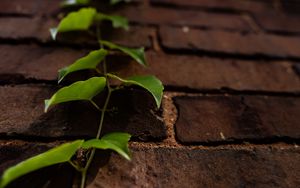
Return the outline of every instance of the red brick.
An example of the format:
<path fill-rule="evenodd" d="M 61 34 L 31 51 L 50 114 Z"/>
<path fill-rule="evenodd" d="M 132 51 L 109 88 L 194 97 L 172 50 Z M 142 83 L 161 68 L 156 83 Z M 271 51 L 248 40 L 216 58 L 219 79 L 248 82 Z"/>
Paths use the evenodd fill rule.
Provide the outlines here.
<path fill-rule="evenodd" d="M 0 56 L 1 60 L 0 69 L 0 75 L 2 82 L 8 82 L 12 80 L 15 75 L 19 75 L 26 79 L 47 80 L 57 80 L 58 70 L 74 62 L 79 58 L 83 56 L 89 52 L 85 50 L 73 50 L 69 48 L 46 47 L 42 47 L 35 45 L 0 45 Z M 5 81 L 5 77 L 7 78 Z"/>
<path fill-rule="evenodd" d="M 300 154 L 299 150 L 292 147 L 273 147 L 271 148 L 265 147 L 241 148 L 237 147 L 235 149 L 225 148 L 198 149 L 176 148 L 168 148 L 160 147 L 156 148 L 132 146 L 133 158 L 131 162 L 125 160 L 119 156 L 113 155 L 107 164 L 103 165 L 99 162 L 102 167 L 100 170 L 98 165 L 93 165 L 91 172 L 98 172 L 95 178 L 93 175 L 88 182 L 88 188 L 101 187 L 172 187 L 177 188 L 188 187 L 192 188 L 207 187 L 273 187 L 297 187 L 300 183 L 298 179 L 300 170 Z M 99 155 L 98 159 L 104 158 Z"/>
<path fill-rule="evenodd" d="M 299 127 L 300 105 L 300 100 L 296 97 L 278 97 L 256 96 L 200 96 L 198 97 L 176 97 L 175 102 L 178 108 L 179 113 L 178 120 L 176 123 L 176 133 L 178 140 L 184 143 L 189 143 L 194 142 L 203 143 L 240 140 L 254 140 L 267 139 L 282 138 L 286 137 L 290 138 L 299 139 L 300 135 Z"/>
<path fill-rule="evenodd" d="M 261 1 L 261 2 L 250 0 L 236 1 L 238 0 L 191 0 L 187 1 L 177 0 L 150 0 L 153 4 L 158 5 L 163 5 L 167 6 L 167 5 L 179 7 L 206 8 L 213 9 L 226 10 L 243 11 L 258 12 L 262 12 L 267 10 L 272 7 L 272 2 L 266 2 L 268 3 Z"/>
<path fill-rule="evenodd" d="M 175 55 L 169 55 L 150 51 L 145 54 L 150 67 L 145 68 L 138 65 L 129 58 L 124 56 L 112 56 L 108 58 L 108 64 L 111 72 L 116 72 L 124 77 L 134 75 L 153 74 L 162 80 L 165 85 L 169 86 L 187 88 L 200 90 L 205 89 L 214 89 L 229 88 L 237 90 L 269 91 L 278 92 L 300 92 L 300 81 L 297 73 L 293 71 L 293 64 L 288 62 L 272 62 L 237 60 L 224 60 L 216 58 L 209 58 L 193 56 Z M 0 77 L 2 83 L 21 82 L 25 79 L 52 81 L 57 80 L 57 71 L 61 68 L 66 66 L 88 53 L 86 50 L 76 50 L 65 48 L 41 47 L 34 45 L 0 45 L 0 57 L 2 61 L 0 65 Z M 90 75 L 82 73 L 83 77 Z M 180 66 L 180 71 L 177 70 Z"/>
<path fill-rule="evenodd" d="M 244 90 L 275 91 L 300 92 L 300 81 L 299 77 L 292 69 L 292 64 L 285 62 L 274 62 L 254 61 L 238 60 L 228 59 L 208 58 L 195 56 L 173 55 L 165 55 L 167 54 L 149 52 L 147 55 L 147 59 L 149 63 L 149 72 L 154 74 L 161 78 L 165 85 L 172 86 L 195 89 L 214 89 L 229 88 L 237 90 Z"/>
<path fill-rule="evenodd" d="M 267 12 L 269 13 L 255 14 L 254 13 L 254 17 L 256 21 L 264 30 L 272 32 L 276 32 L 293 33 L 300 33 L 300 30 L 299 17 L 295 16 L 280 14 L 277 12 Z"/>
<path fill-rule="evenodd" d="M 56 27 L 59 22 L 51 19 L 47 19 L 43 17 L 29 18 L 15 17 L 6 18 L 8 17 L 0 17 L 0 39 L 9 40 L 34 40 L 45 43 L 49 42 L 53 42 L 50 36 L 49 29 L 52 27 Z M 132 47 L 151 46 L 150 37 L 154 33 L 154 29 L 150 27 L 132 26 L 129 31 L 125 31 L 120 29 L 114 30 L 104 29 L 103 33 L 105 39 L 124 45 Z M 66 33 L 68 34 L 58 35 L 57 42 L 67 44 L 84 46 L 87 45 L 97 47 L 99 46 L 97 40 L 86 33 L 72 33 Z M 26 27 L 26 29 L 15 29 L 21 26 Z"/>
<path fill-rule="evenodd" d="M 174 50 L 185 50 L 211 52 L 215 52 L 224 54 L 239 55 L 253 56 L 260 55 L 285 58 L 290 57 L 294 57 L 299 58 L 300 50 L 300 37 L 294 36 L 282 36 L 259 34 L 244 34 L 231 32 L 219 31 L 203 30 L 191 29 L 187 32 L 184 32 L 181 28 L 167 27 L 162 27 L 160 30 L 160 35 L 163 47 L 167 49 Z"/>
<path fill-rule="evenodd" d="M 62 188 L 71 187 L 74 174 L 74 170 L 67 164 L 63 165 L 57 165 L 45 168 L 26 175 L 19 178 L 15 181 L 10 184 L 7 188 L 18 187 L 28 188 L 31 187 L 42 187 L 49 188 L 53 187 Z M 17 141 L 0 141 L 0 175 L 7 168 L 16 164 L 26 159 L 36 155 L 45 151 L 57 145 L 52 143 L 50 144 L 32 143 Z"/>
<path fill-rule="evenodd" d="M 42 18 L 37 18 L 15 17 L 0 17 L 0 28 L 1 26 L 0 34 L 0 38 L 5 39 L 32 39 L 34 38 L 44 42 L 49 39 L 50 39 L 49 35 L 49 30 L 51 23 L 46 21 Z M 15 29 L 18 28 L 20 29 Z"/>
<path fill-rule="evenodd" d="M 42 86 L 34 86 L 22 85 L 20 86 L 8 86 L 0 88 L 0 107 L 1 111 L 0 134 L 8 136 L 27 136 L 52 138 L 85 137 L 94 137 L 97 131 L 100 115 L 93 106 L 86 102 L 75 102 L 62 104 L 53 108 L 47 114 L 43 113 L 44 104 L 43 100 L 49 98 L 54 91 L 54 87 Z M 163 139 L 165 136 L 165 127 L 159 115 L 159 111 L 155 110 L 155 105 L 151 96 L 143 91 L 137 90 L 124 90 L 113 94 L 109 109 L 115 107 L 115 111 L 108 112 L 106 116 L 103 132 L 120 131 L 125 131 L 131 133 L 137 139 L 144 140 Z M 100 98 L 95 98 L 96 101 L 104 101 Z"/>
<path fill-rule="evenodd" d="M 299 168 L 300 154 L 299 149 L 285 145 L 273 146 L 240 147 L 230 148 L 231 147 L 204 149 L 174 148 L 162 147 L 152 148 L 133 145 L 131 147 L 133 160 L 129 162 L 113 153 L 111 157 L 106 153 L 97 152 L 96 156 L 88 177 L 88 188 L 97 187 L 170 187 L 235 187 L 242 186 L 268 187 L 271 185 L 275 185 L 279 187 L 296 187 L 299 183 L 298 179 L 300 170 Z M 48 144 L 13 141 L 8 142 L 1 141 L 0 145 L 1 161 L 0 167 L 1 171 L 14 164 L 24 159 L 42 152 L 57 144 L 52 143 Z M 56 166 L 40 170 L 27 176 L 18 180 L 19 185 L 25 188 L 33 186 L 33 183 L 41 187 L 44 180 L 50 180 L 51 183 L 58 182 L 60 184 L 49 184 L 53 187 L 69 187 L 70 179 L 73 175 L 71 169 L 66 165 L 62 167 Z M 58 178 L 55 174 L 59 174 L 63 179 Z"/>
<path fill-rule="evenodd" d="M 59 4 L 60 6 L 61 1 L 59 0 L 42 0 L 44 1 L 38 0 L 1 0 L 0 5 L 0 13 L 3 14 L 15 14 L 34 15 L 39 15 L 52 13 L 57 12 L 60 8 Z"/>
<path fill-rule="evenodd" d="M 128 7 L 117 13 L 119 13 L 127 17 L 130 21 L 145 24 L 157 24 L 166 25 L 189 26 L 193 26 L 211 28 L 225 29 L 236 30 L 243 30 L 247 31 L 252 29 L 250 27 L 247 23 L 240 15 L 220 14 L 210 13 L 198 11 L 186 10 L 182 10 L 162 8 L 155 7 L 155 8 L 140 6 L 136 7 L 132 6 L 128 6 Z M 136 12 L 139 12 L 139 16 L 136 16 Z"/>

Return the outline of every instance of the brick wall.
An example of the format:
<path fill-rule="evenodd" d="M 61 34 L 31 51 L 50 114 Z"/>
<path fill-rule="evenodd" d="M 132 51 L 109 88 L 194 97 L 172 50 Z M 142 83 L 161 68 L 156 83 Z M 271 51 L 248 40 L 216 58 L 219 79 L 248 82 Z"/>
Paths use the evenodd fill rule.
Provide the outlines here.
<path fill-rule="evenodd" d="M 300 151 L 298 146 L 300 135 L 300 64 L 300 26 L 298 10 L 300 5 L 297 1 L 264 0 L 192 0 L 188 1 L 176 0 L 136 0 L 130 4 L 120 6 L 116 8 L 98 7 L 104 11 L 127 16 L 131 24 L 130 31 L 103 29 L 106 39 L 131 47 L 146 46 L 146 57 L 150 67 L 146 69 L 141 68 L 126 57 L 116 54 L 109 57 L 109 69 L 123 76 L 135 74 L 154 74 L 162 80 L 166 88 L 161 109 L 156 110 L 153 102 L 148 94 L 138 89 L 129 89 L 114 94 L 110 106 L 118 106 L 119 113 L 108 113 L 105 124 L 104 132 L 120 130 L 130 132 L 133 136 L 130 146 L 133 152 L 133 160 L 129 162 L 110 152 L 99 152 L 93 165 L 88 181 L 88 188 L 105 187 L 279 187 L 297 187 L 300 183 Z M 24 159 L 46 150 L 60 143 L 78 138 L 92 138 L 97 130 L 98 115 L 90 104 L 83 102 L 66 103 L 52 109 L 47 114 L 43 114 L 43 100 L 50 97 L 57 89 L 57 70 L 71 63 L 91 50 L 97 48 L 97 44 L 87 35 L 71 35 L 60 37 L 55 43 L 50 39 L 49 28 L 57 25 L 63 11 L 59 6 L 60 0 L 1 0 L 0 7 L 0 173 L 8 167 Z M 67 165 L 58 165 L 35 172 L 20 179 L 11 187 L 75 187 L 78 177 Z M 91 76 L 93 72 L 85 72 L 79 76 L 82 80 Z M 67 81 L 75 81 L 79 75 L 75 75 Z"/>

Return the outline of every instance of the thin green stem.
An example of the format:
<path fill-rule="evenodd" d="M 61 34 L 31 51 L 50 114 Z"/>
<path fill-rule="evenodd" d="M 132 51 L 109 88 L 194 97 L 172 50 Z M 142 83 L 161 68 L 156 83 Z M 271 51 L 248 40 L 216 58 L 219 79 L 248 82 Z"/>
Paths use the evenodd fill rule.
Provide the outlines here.
<path fill-rule="evenodd" d="M 101 118 L 99 124 L 98 130 L 97 132 L 96 139 L 99 139 L 101 134 L 101 132 L 103 125 L 105 114 L 111 96 L 112 90 L 108 81 L 107 79 L 107 84 L 108 92 L 103 108 L 101 111 Z M 88 170 L 94 157 L 95 153 L 95 148 L 93 148 L 90 155 L 86 165 L 82 171 L 81 188 L 84 188 L 85 184 L 87 170 Z"/>
<path fill-rule="evenodd" d="M 101 109 L 97 106 L 95 102 L 91 101 L 91 102 L 101 113 L 101 117 L 98 128 L 96 139 L 99 139 L 101 134 L 101 132 L 103 125 L 105 114 L 106 111 L 108 106 L 111 95 L 111 94 L 113 90 L 110 85 L 108 78 L 106 74 L 107 74 L 106 62 L 106 58 L 104 58 L 103 63 L 103 72 L 105 76 L 106 80 L 108 92 L 103 108 Z M 81 188 L 83 188 L 85 187 L 86 175 L 89 168 L 94 157 L 96 149 L 94 148 L 93 148 L 90 154 L 87 162 L 85 166 L 81 172 L 82 175 L 81 180 Z M 101 40 L 100 23 L 98 23 L 97 26 L 97 37 L 98 41 L 102 41 Z M 100 42 L 100 47 L 103 48 L 103 46 Z M 98 69 L 98 73 L 100 72 Z"/>
<path fill-rule="evenodd" d="M 92 100 L 90 100 L 91 103 L 97 110 L 102 111 L 96 103 Z"/>
<path fill-rule="evenodd" d="M 80 173 L 82 174 L 81 179 L 81 183 L 80 188 L 85 188 L 85 184 L 86 178 L 87 170 L 84 170 Z"/>
<path fill-rule="evenodd" d="M 82 170 L 80 167 L 71 161 L 67 161 L 69 162 L 69 165 L 70 163 L 72 167 L 73 166 L 77 171 L 81 172 Z"/>

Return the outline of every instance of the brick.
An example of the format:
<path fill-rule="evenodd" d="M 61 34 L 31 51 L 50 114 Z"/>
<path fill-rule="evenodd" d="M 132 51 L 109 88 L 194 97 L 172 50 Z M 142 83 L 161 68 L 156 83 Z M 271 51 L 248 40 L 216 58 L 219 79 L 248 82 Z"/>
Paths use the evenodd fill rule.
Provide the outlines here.
<path fill-rule="evenodd" d="M 60 188 L 71 187 L 74 174 L 73 169 L 67 164 L 63 165 L 57 165 L 38 170 L 36 171 L 21 177 L 7 186 L 8 188 L 19 187 L 43 187 L 47 188 L 56 187 Z M 45 151 L 53 147 L 58 144 L 50 144 L 32 143 L 17 141 L 0 141 L 0 175 L 6 169 L 26 159 L 36 155 Z"/>
<path fill-rule="evenodd" d="M 16 39 L 14 40 L 21 39 L 30 39 L 34 38 L 40 40 L 44 42 L 50 39 L 49 34 L 48 28 L 50 28 L 51 23 L 44 20 L 44 18 L 38 18 L 16 17 L 9 17 L 11 18 L 4 17 L 0 17 L 0 28 L 1 26 L 0 37 L 2 39 Z M 26 29 L 17 29 L 15 28 L 26 27 Z"/>
<path fill-rule="evenodd" d="M 282 36 L 259 34 L 244 34 L 232 32 L 219 31 L 203 30 L 191 29 L 187 32 L 179 28 L 169 27 L 161 27 L 160 32 L 161 41 L 164 48 L 171 50 L 188 50 L 196 52 L 205 52 L 227 54 L 234 55 L 257 56 L 261 55 L 274 57 L 285 58 L 291 57 L 292 58 L 299 58 L 300 50 L 300 37 L 294 36 Z"/>
<path fill-rule="evenodd" d="M 25 0 L 27 1 L 21 0 L 1 0 L 0 5 L 0 14 L 16 14 L 31 15 L 29 16 L 36 15 L 42 15 L 47 13 L 51 13 L 58 12 L 60 7 L 60 0 L 42 0 L 44 1 L 36 0 Z"/>
<path fill-rule="evenodd" d="M 295 16 L 281 14 L 274 12 L 267 12 L 269 13 L 254 14 L 255 21 L 265 30 L 270 32 L 274 32 L 293 33 L 300 33 L 299 17 Z"/>
<path fill-rule="evenodd" d="M 176 124 L 176 134 L 179 141 L 185 143 L 189 143 L 196 142 L 200 143 L 219 142 L 224 142 L 238 140 L 256 140 L 267 139 L 284 138 L 284 137 L 297 139 L 300 137 L 300 133 L 297 128 L 299 124 L 300 102 L 299 98 L 295 97 L 278 97 L 256 96 L 210 96 L 188 97 L 175 97 L 175 103 L 178 107 L 179 115 Z"/>
<path fill-rule="evenodd" d="M 91 172 L 98 172 L 96 177 L 91 177 L 88 183 L 88 188 L 101 187 L 172 187 L 176 188 L 187 187 L 195 188 L 202 187 L 262 187 L 296 187 L 300 183 L 298 179 L 300 169 L 300 165 L 299 161 L 300 157 L 299 149 L 293 149 L 293 147 L 272 147 L 272 149 L 265 147 L 227 149 L 229 148 L 207 149 L 168 148 L 160 147 L 156 148 L 142 147 L 132 147 L 133 158 L 131 162 L 125 160 L 119 156 L 113 155 L 107 164 L 100 163 L 101 169 L 97 165 L 93 165 Z M 102 158 L 99 155 L 98 159 Z"/>
<path fill-rule="evenodd" d="M 0 39 L 5 40 L 29 40 L 38 41 L 44 43 L 54 42 L 53 41 L 50 36 L 49 29 L 58 25 L 58 21 L 41 17 L 29 18 L 25 17 L 0 17 Z M 108 25 L 108 28 L 104 27 L 103 32 L 103 38 L 110 40 L 119 44 L 124 45 L 131 47 L 138 47 L 143 46 L 147 47 L 151 46 L 150 37 L 154 32 L 154 28 L 139 26 L 132 26 L 129 31 L 125 31 L 121 29 L 114 30 L 112 31 Z M 79 45 L 84 47 L 89 46 L 98 47 L 97 39 L 86 33 L 72 33 L 63 34 L 59 34 L 56 42 L 58 43 L 74 45 Z M 15 29 L 21 26 L 26 26 L 26 29 Z"/>
<path fill-rule="evenodd" d="M 153 74 L 162 80 L 165 85 L 200 90 L 230 88 L 236 90 L 269 91 L 276 92 L 300 92 L 300 82 L 299 77 L 293 69 L 295 65 L 289 62 L 273 62 L 237 60 L 231 59 L 226 60 L 215 58 L 197 57 L 199 56 L 170 55 L 148 51 L 146 54 L 146 58 L 150 66 L 145 68 L 138 65 L 126 56 L 118 55 L 108 57 L 108 67 L 111 72 L 115 72 L 124 77 L 134 75 Z M 57 70 L 72 63 L 89 52 L 85 50 L 77 50 L 65 48 L 41 47 L 34 45 L 0 45 L 0 57 L 2 61 L 0 65 L 0 77 L 2 83 L 22 82 L 24 80 L 36 80 L 53 81 L 57 79 Z M 79 75 L 75 74 L 66 78 L 68 80 L 79 80 Z M 81 72 L 81 79 L 87 78 L 91 73 L 88 72 Z M 180 71 L 177 70 L 180 66 Z"/>
<path fill-rule="evenodd" d="M 135 7 L 133 6 L 129 6 L 118 13 L 127 17 L 132 22 L 143 24 L 167 25 L 186 26 L 192 26 L 210 28 L 248 31 L 252 29 L 247 23 L 240 15 L 220 14 L 211 13 L 198 11 L 188 10 L 182 10 L 162 8 L 155 7 L 155 8 L 140 6 Z M 135 16 L 137 11 L 139 12 L 139 16 Z"/>
<path fill-rule="evenodd" d="M 99 122 L 100 114 L 92 105 L 86 102 L 75 102 L 62 104 L 53 108 L 47 113 L 43 113 L 43 100 L 49 98 L 54 91 L 55 88 L 47 86 L 36 86 L 22 85 L 20 86 L 6 86 L 0 88 L 1 110 L 0 134 L 7 137 L 14 136 L 24 136 L 48 138 L 67 138 L 72 137 L 81 138 L 94 137 L 97 131 Z M 131 133 L 135 139 L 147 141 L 152 140 L 160 140 L 165 138 L 165 126 L 161 119 L 160 114 L 155 108 L 155 104 L 151 96 L 147 93 L 141 90 L 126 90 L 115 92 L 112 97 L 109 109 L 116 109 L 107 113 L 104 125 L 103 132 L 120 131 L 125 131 Z M 103 101 L 100 95 L 95 101 Z"/>
<path fill-rule="evenodd" d="M 149 67 L 145 69 L 139 66 L 135 66 L 136 63 L 129 60 L 128 63 L 125 58 L 119 57 L 109 63 L 109 67 L 111 65 L 110 71 L 116 72 L 124 77 L 136 74 L 153 74 L 160 78 L 166 86 L 178 87 L 191 89 L 206 90 L 228 88 L 236 90 L 266 91 L 279 92 L 299 92 L 300 88 L 300 81 L 299 77 L 295 71 L 293 71 L 293 64 L 281 61 L 282 62 L 269 62 L 259 61 L 243 60 L 225 59 L 201 57 L 189 55 L 169 55 L 161 53 L 157 53 L 149 51 L 146 55 L 146 58 L 149 64 Z"/>
<path fill-rule="evenodd" d="M 165 85 L 194 89 L 216 89 L 229 88 L 237 90 L 270 91 L 281 92 L 285 91 L 290 92 L 298 92 L 300 89 L 300 80 L 298 75 L 293 71 L 292 64 L 285 62 L 275 62 L 253 61 L 228 59 L 208 58 L 189 55 L 190 56 L 180 55 L 165 55 L 167 54 L 149 52 L 147 55 L 147 59 L 149 63 L 149 72 L 145 72 L 157 75 L 162 80 Z M 132 71 L 129 67 L 129 73 Z"/>
<path fill-rule="evenodd" d="M 295 0 L 281 0 L 280 3 L 281 3 L 281 7 L 282 11 L 283 11 L 288 14 L 294 14 L 299 16 L 300 6 L 299 1 Z"/>
<path fill-rule="evenodd" d="M 198 8 L 202 8 L 218 10 L 237 11 L 261 12 L 265 11 L 272 7 L 272 3 L 270 2 L 264 3 L 266 2 L 262 2 L 247 0 L 240 1 L 232 0 L 200 0 L 202 1 L 196 0 L 185 1 L 179 0 L 150 0 L 151 3 L 155 5 L 171 6 L 193 8 L 197 7 Z"/>
<path fill-rule="evenodd" d="M 131 145 L 132 155 L 132 161 L 128 161 L 113 153 L 110 157 L 109 153 L 97 152 L 93 165 L 91 165 L 90 174 L 88 177 L 88 188 L 97 187 L 170 187 L 237 187 L 242 185 L 248 187 L 269 187 L 272 185 L 279 187 L 296 187 L 299 183 L 299 166 L 300 153 L 299 148 L 295 148 L 291 146 L 260 146 L 245 148 L 241 147 L 229 148 L 196 149 L 159 147 L 153 148 Z M 54 143 L 47 144 L 15 141 L 0 141 L 1 162 L 0 166 L 1 172 L 8 167 L 29 157 L 42 152 L 55 145 Z M 52 186 L 44 186 L 47 187 L 69 187 L 70 180 L 73 176 L 71 169 L 66 164 L 63 168 L 59 166 L 43 169 L 19 179 L 16 183 L 16 187 L 21 185 L 25 188 L 34 186 L 41 187 L 46 180 L 50 180 Z M 62 179 L 54 175 L 58 174 Z M 59 184 L 53 184 L 56 180 Z"/>
<path fill-rule="evenodd" d="M 59 47 L 43 47 L 35 45 L 0 45 L 0 57 L 2 62 L 0 65 L 0 75 L 2 82 L 11 82 L 14 78 L 19 76 L 23 79 L 46 80 L 57 80 L 58 70 L 74 62 L 79 58 L 82 57 L 89 52 L 85 50 L 74 50 L 69 48 Z"/>

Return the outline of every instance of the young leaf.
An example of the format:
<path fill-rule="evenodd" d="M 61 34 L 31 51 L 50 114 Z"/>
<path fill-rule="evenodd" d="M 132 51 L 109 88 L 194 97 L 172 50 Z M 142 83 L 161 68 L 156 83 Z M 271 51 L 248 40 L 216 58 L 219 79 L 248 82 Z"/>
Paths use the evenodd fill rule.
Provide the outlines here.
<path fill-rule="evenodd" d="M 86 56 L 79 59 L 74 63 L 69 66 L 59 70 L 58 84 L 59 83 L 64 79 L 64 77 L 73 72 L 86 69 L 95 69 L 99 63 L 103 60 L 108 53 L 107 50 L 103 49 L 99 49 L 101 50 L 96 50 L 91 52 Z"/>
<path fill-rule="evenodd" d="M 92 139 L 84 142 L 82 146 L 82 148 L 89 148 L 106 149 L 110 149 L 115 151 L 122 156 L 128 160 L 130 160 L 130 153 L 128 147 L 128 142 L 131 136 L 129 134 L 125 133 L 120 133 L 114 132 L 116 133 L 110 133 L 105 135 L 100 139 Z"/>
<path fill-rule="evenodd" d="M 91 101 L 93 97 L 100 93 L 104 88 L 106 84 L 106 79 L 103 77 L 93 77 L 89 79 L 84 81 L 79 81 L 72 84 L 70 86 L 64 87 L 57 91 L 50 99 L 46 100 L 45 101 L 45 111 L 46 113 L 49 108 L 49 107 L 54 105 L 57 104 L 70 101 L 81 100 L 86 100 Z"/>
<path fill-rule="evenodd" d="M 69 6 L 82 5 L 86 5 L 90 3 L 90 0 L 65 0 L 60 4 L 63 6 Z"/>
<path fill-rule="evenodd" d="M 161 102 L 164 88 L 160 80 L 156 78 L 157 77 L 151 75 L 141 76 L 136 76 L 130 77 L 126 79 L 123 79 L 115 75 L 111 74 L 107 74 L 109 77 L 114 78 L 122 82 L 126 85 L 131 85 L 131 84 L 140 86 L 147 90 L 149 92 L 150 92 L 154 98 L 158 109 L 160 106 Z"/>
<path fill-rule="evenodd" d="M 129 28 L 128 23 L 128 21 L 125 17 L 121 16 L 112 15 L 108 15 L 101 13 L 97 13 L 96 17 L 94 18 L 99 21 L 104 20 L 106 20 L 111 21 L 114 28 L 122 28 L 126 30 L 130 29 Z"/>
<path fill-rule="evenodd" d="M 115 44 L 108 41 L 101 40 L 100 43 L 101 43 L 111 49 L 115 49 L 119 50 L 133 58 L 136 61 L 140 64 L 144 66 L 146 66 L 147 65 L 145 59 L 144 48 L 133 48 L 123 47 Z"/>
<path fill-rule="evenodd" d="M 92 24 L 94 20 L 94 18 L 97 12 L 95 8 L 81 8 L 80 10 L 76 12 L 72 12 L 67 15 L 64 19 L 62 19 L 57 28 L 51 28 L 50 31 L 52 38 L 55 40 L 57 33 L 62 32 L 74 31 L 79 30 L 88 30 L 89 28 Z"/>
<path fill-rule="evenodd" d="M 54 148 L 47 151 L 43 153 L 28 159 L 14 166 L 7 169 L 3 174 L 0 181 L 0 188 L 3 188 L 12 181 L 26 174 L 39 169 L 45 167 L 52 165 L 69 161 L 71 158 L 75 153 L 81 146 L 84 141 L 82 140 L 78 140 L 70 143 L 66 143 Z"/>

